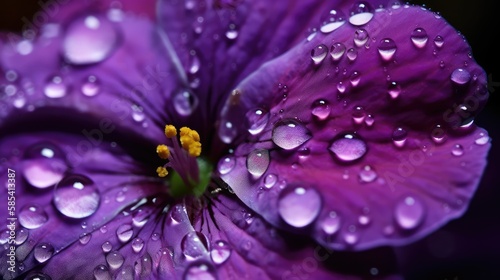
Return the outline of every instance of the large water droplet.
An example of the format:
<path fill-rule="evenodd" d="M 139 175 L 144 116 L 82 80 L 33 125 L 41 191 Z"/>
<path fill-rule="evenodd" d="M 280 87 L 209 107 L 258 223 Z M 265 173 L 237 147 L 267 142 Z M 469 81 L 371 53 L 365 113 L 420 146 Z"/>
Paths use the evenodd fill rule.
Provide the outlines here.
<path fill-rule="evenodd" d="M 181 248 L 185 257 L 190 260 L 192 260 L 201 257 L 206 251 L 208 247 L 208 239 L 204 234 L 200 232 L 193 231 L 186 234 L 181 241 Z"/>
<path fill-rule="evenodd" d="M 41 243 L 34 248 L 34 257 L 38 262 L 43 263 L 49 260 L 52 256 L 54 252 L 54 250 L 53 246 L 47 243 Z"/>
<path fill-rule="evenodd" d="M 368 40 L 369 38 L 368 32 L 364 29 L 361 28 L 356 30 L 354 35 L 354 39 L 353 39 L 356 46 L 359 47 L 363 46 Z"/>
<path fill-rule="evenodd" d="M 326 45 L 322 44 L 320 44 L 311 50 L 311 57 L 315 65 L 318 65 L 323 62 L 326 57 L 328 54 L 328 49 Z"/>
<path fill-rule="evenodd" d="M 111 280 L 113 279 L 109 271 L 109 269 L 106 265 L 102 265 L 102 264 L 94 268 L 93 274 L 96 280 Z"/>
<path fill-rule="evenodd" d="M 47 214 L 46 213 L 42 207 L 32 204 L 24 206 L 24 207 L 20 210 L 18 218 L 21 225 L 26 228 L 29 229 L 34 229 L 38 228 L 47 222 L 48 218 Z"/>
<path fill-rule="evenodd" d="M 459 85 L 463 85 L 469 82 L 471 78 L 471 77 L 470 73 L 466 70 L 461 68 L 457 68 L 452 72 L 451 77 L 450 77 L 453 82 Z"/>
<path fill-rule="evenodd" d="M 331 56 L 334 61 L 337 61 L 341 59 L 346 50 L 346 48 L 344 44 L 339 42 L 333 44 L 330 51 Z"/>
<path fill-rule="evenodd" d="M 93 16 L 88 16 L 84 18 L 79 18 L 72 22 L 68 28 L 63 43 L 63 52 L 67 61 L 73 64 L 87 64 L 100 62 L 107 58 L 113 51 L 117 44 L 119 35 L 112 23 L 105 18 L 100 18 Z"/>
<path fill-rule="evenodd" d="M 360 2 L 356 4 L 350 9 L 350 14 L 349 21 L 352 25 L 359 26 L 363 25 L 367 23 L 373 18 L 374 14 L 373 8 L 366 2 Z"/>
<path fill-rule="evenodd" d="M 262 176 L 266 171 L 269 166 L 270 162 L 269 151 L 264 149 L 258 149 L 249 153 L 246 160 L 246 164 L 248 172 L 254 176 L 256 178 L 258 178 Z"/>
<path fill-rule="evenodd" d="M 333 142 L 330 146 L 329 149 L 338 159 L 344 162 L 351 162 L 356 160 L 360 158 L 365 155 L 367 151 L 367 147 L 365 142 L 357 137 L 353 134 L 348 133 L 343 135 L 335 140 Z"/>
<path fill-rule="evenodd" d="M 59 76 L 54 76 L 47 82 L 44 88 L 44 93 L 47 97 L 52 98 L 61 98 L 65 96 L 66 96 L 67 90 L 67 86 L 64 84 L 63 79 Z"/>
<path fill-rule="evenodd" d="M 22 171 L 25 178 L 30 185 L 37 188 L 44 189 L 53 186 L 63 178 L 63 174 L 68 169 L 64 159 L 64 154 L 59 147 L 49 142 L 39 142 L 27 148 L 24 157 Z"/>
<path fill-rule="evenodd" d="M 411 196 L 408 196 L 403 199 L 399 201 L 396 205 L 394 215 L 395 213 L 395 219 L 397 223 L 401 228 L 406 230 L 410 230 L 415 228 L 422 223 L 425 212 L 424 206 L 420 201 L 415 198 Z"/>
<path fill-rule="evenodd" d="M 316 117 L 319 120 L 324 120 L 328 118 L 330 114 L 331 110 L 328 101 L 324 100 L 317 100 L 313 103 L 312 108 L 312 112 L 311 110 L 312 115 Z"/>
<path fill-rule="evenodd" d="M 278 201 L 278 211 L 282 219 L 291 226 L 299 228 L 307 226 L 313 222 L 317 217 L 322 207 L 322 202 L 321 197 L 315 189 L 303 187 L 299 185 L 290 185 L 281 192 Z"/>
<path fill-rule="evenodd" d="M 274 126 L 272 133 L 272 139 L 273 143 L 282 148 L 286 150 L 291 150 L 296 148 L 308 141 L 311 137 L 310 133 L 305 126 L 300 123 L 296 121 L 291 119 L 287 119 L 279 122 Z"/>
<path fill-rule="evenodd" d="M 392 140 L 395 146 L 399 147 L 403 147 L 406 141 L 408 133 L 407 132 L 407 131 L 402 128 L 398 128 L 394 130 L 392 136 Z"/>
<path fill-rule="evenodd" d="M 397 49 L 396 43 L 391 39 L 390 38 L 386 38 L 381 40 L 378 46 L 378 51 L 381 57 L 384 61 L 390 61 L 393 57 Z"/>
<path fill-rule="evenodd" d="M 340 228 L 341 222 L 340 218 L 336 212 L 332 211 L 325 218 L 321 220 L 320 224 L 321 228 L 325 234 L 330 235 L 337 233 Z"/>
<path fill-rule="evenodd" d="M 321 18 L 321 24 L 320 31 L 324 33 L 329 33 L 335 30 L 341 26 L 345 23 L 345 15 L 340 11 L 334 10 L 332 9 L 325 13 Z"/>
<path fill-rule="evenodd" d="M 223 263 L 230 257 L 232 249 L 228 243 L 222 240 L 221 240 L 214 242 L 212 246 L 212 250 L 210 252 L 211 258 L 214 263 L 218 265 L 222 264 Z"/>
<path fill-rule="evenodd" d="M 86 96 L 90 97 L 94 96 L 98 94 L 100 90 L 100 84 L 95 76 L 91 75 L 85 80 L 81 87 L 81 92 Z"/>
<path fill-rule="evenodd" d="M 134 232 L 131 224 L 123 224 L 118 227 L 116 231 L 116 234 L 119 240 L 123 243 L 125 243 L 129 241 L 132 237 Z"/>
<path fill-rule="evenodd" d="M 144 241 L 140 238 L 138 237 L 134 239 L 131 244 L 132 248 L 135 253 L 138 253 L 143 249 L 144 245 Z"/>
<path fill-rule="evenodd" d="M 216 280 L 217 278 L 216 273 L 214 269 L 210 264 L 203 261 L 199 262 L 195 262 L 189 265 L 185 272 L 183 280 Z"/>
<path fill-rule="evenodd" d="M 269 113 L 266 111 L 262 109 L 255 109 L 255 110 L 248 111 L 246 115 L 248 122 L 248 130 L 250 134 L 255 135 L 261 133 L 268 123 L 269 119 Z"/>
<path fill-rule="evenodd" d="M 197 96 L 190 91 L 186 90 L 182 90 L 178 92 L 177 93 L 173 98 L 173 104 L 176 111 L 179 115 L 183 116 L 187 116 L 191 115 L 196 108 L 197 108 L 199 101 Z"/>
<path fill-rule="evenodd" d="M 54 203 L 58 211 L 64 215 L 71 218 L 82 218 L 90 216 L 95 213 L 98 207 L 99 207 L 100 197 L 98 190 L 91 179 L 83 175 L 71 174 L 63 178 L 56 186 L 54 192 Z"/>
<path fill-rule="evenodd" d="M 106 260 L 109 266 L 113 269 L 117 269 L 121 267 L 124 262 L 124 257 L 118 251 L 114 251 L 109 253 L 106 255 Z"/>
<path fill-rule="evenodd" d="M 399 84 L 399 83 L 392 81 L 394 82 L 390 82 L 388 86 L 388 93 L 392 99 L 395 99 L 400 95 L 401 91 L 401 87 Z"/>
<path fill-rule="evenodd" d="M 411 40 L 416 47 L 421 48 L 425 47 L 426 44 L 428 40 L 428 36 L 426 31 L 422 28 L 415 28 L 411 34 Z"/>
<path fill-rule="evenodd" d="M 218 169 L 219 173 L 223 175 L 227 174 L 234 168 L 236 164 L 236 160 L 231 156 L 227 156 L 220 160 L 218 164 Z"/>

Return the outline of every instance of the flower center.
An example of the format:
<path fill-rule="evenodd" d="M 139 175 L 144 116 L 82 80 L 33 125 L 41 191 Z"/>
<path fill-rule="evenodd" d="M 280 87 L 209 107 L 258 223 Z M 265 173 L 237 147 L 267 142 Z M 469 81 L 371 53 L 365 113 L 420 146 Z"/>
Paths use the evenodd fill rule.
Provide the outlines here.
<path fill-rule="evenodd" d="M 198 132 L 187 127 L 183 127 L 179 129 L 179 139 L 177 139 L 177 130 L 175 126 L 171 125 L 165 125 L 165 134 L 167 138 L 167 144 L 161 144 L 157 146 L 156 151 L 160 158 L 167 160 L 166 164 L 157 168 L 156 171 L 159 177 L 168 177 L 170 184 L 170 191 L 173 197 L 182 197 L 188 195 L 194 195 L 198 197 L 204 193 L 210 180 L 212 167 L 208 162 L 200 157 L 202 149 L 200 139 Z"/>

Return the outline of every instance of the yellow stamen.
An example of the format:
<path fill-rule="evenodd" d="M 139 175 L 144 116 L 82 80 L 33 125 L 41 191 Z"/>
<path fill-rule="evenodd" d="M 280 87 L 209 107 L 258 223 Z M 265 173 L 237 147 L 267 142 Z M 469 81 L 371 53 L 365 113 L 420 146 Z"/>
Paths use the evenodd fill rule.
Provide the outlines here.
<path fill-rule="evenodd" d="M 168 170 L 164 167 L 158 167 L 156 170 L 157 173 L 159 177 L 166 177 L 168 174 Z"/>
<path fill-rule="evenodd" d="M 177 131 L 175 127 L 176 126 L 170 125 L 166 125 L 165 128 L 165 134 L 167 138 L 172 138 L 176 136 L 177 135 Z"/>
<path fill-rule="evenodd" d="M 161 144 L 157 146 L 156 151 L 158 155 L 161 159 L 167 159 L 170 155 L 170 151 L 168 147 L 165 145 Z"/>
<path fill-rule="evenodd" d="M 182 127 L 180 130 L 180 141 L 183 148 L 188 152 L 190 156 L 195 157 L 199 156 L 201 153 L 201 146 L 200 137 L 197 131 L 191 129 L 187 127 Z"/>

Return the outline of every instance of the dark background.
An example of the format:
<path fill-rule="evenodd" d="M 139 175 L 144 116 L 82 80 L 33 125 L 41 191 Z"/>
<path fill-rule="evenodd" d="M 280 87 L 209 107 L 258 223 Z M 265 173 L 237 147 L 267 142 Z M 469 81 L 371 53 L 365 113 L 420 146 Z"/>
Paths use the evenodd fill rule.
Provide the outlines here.
<path fill-rule="evenodd" d="M 475 59 L 482 66 L 489 77 L 490 100 L 485 109 L 475 121 L 478 125 L 487 129 L 491 135 L 493 145 L 489 155 L 489 164 L 483 178 L 483 181 L 470 205 L 469 209 L 463 217 L 450 223 L 440 230 L 418 242 L 398 250 L 398 254 L 405 277 L 410 280 L 430 279 L 449 280 L 465 280 L 500 279 L 500 177 L 498 173 L 500 169 L 500 139 L 500 129 L 496 128 L 500 122 L 499 106 L 500 84 L 500 68 L 497 64 L 499 60 L 500 46 L 497 42 L 500 37 L 500 13 L 494 0 L 429 0 L 427 1 L 410 1 L 439 13 L 453 26 L 464 35 L 472 48 Z M 24 23 L 20 20 L 24 17 L 31 19 L 33 15 L 40 7 L 39 1 L 31 0 L 1 0 L 0 5 L 0 31 L 20 31 Z"/>

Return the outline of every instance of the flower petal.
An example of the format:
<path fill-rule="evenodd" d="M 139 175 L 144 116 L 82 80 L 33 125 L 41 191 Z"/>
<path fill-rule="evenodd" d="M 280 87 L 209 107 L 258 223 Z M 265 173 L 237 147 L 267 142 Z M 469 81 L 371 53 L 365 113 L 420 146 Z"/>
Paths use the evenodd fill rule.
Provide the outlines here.
<path fill-rule="evenodd" d="M 240 84 L 227 101 L 220 123 L 230 123 L 241 143 L 234 153 L 221 160 L 218 167 L 222 178 L 243 202 L 274 225 L 313 236 L 319 242 L 331 248 L 357 250 L 388 244 L 405 244 L 425 235 L 464 212 L 481 178 L 490 144 L 487 133 L 473 124 L 473 119 L 487 101 L 486 76 L 471 57 L 469 47 L 463 38 L 438 15 L 418 7 L 397 5 L 377 10 L 373 18 L 363 26 L 344 24 L 330 34 L 317 36 L 309 42 L 304 41 L 284 55 L 269 63 Z"/>

